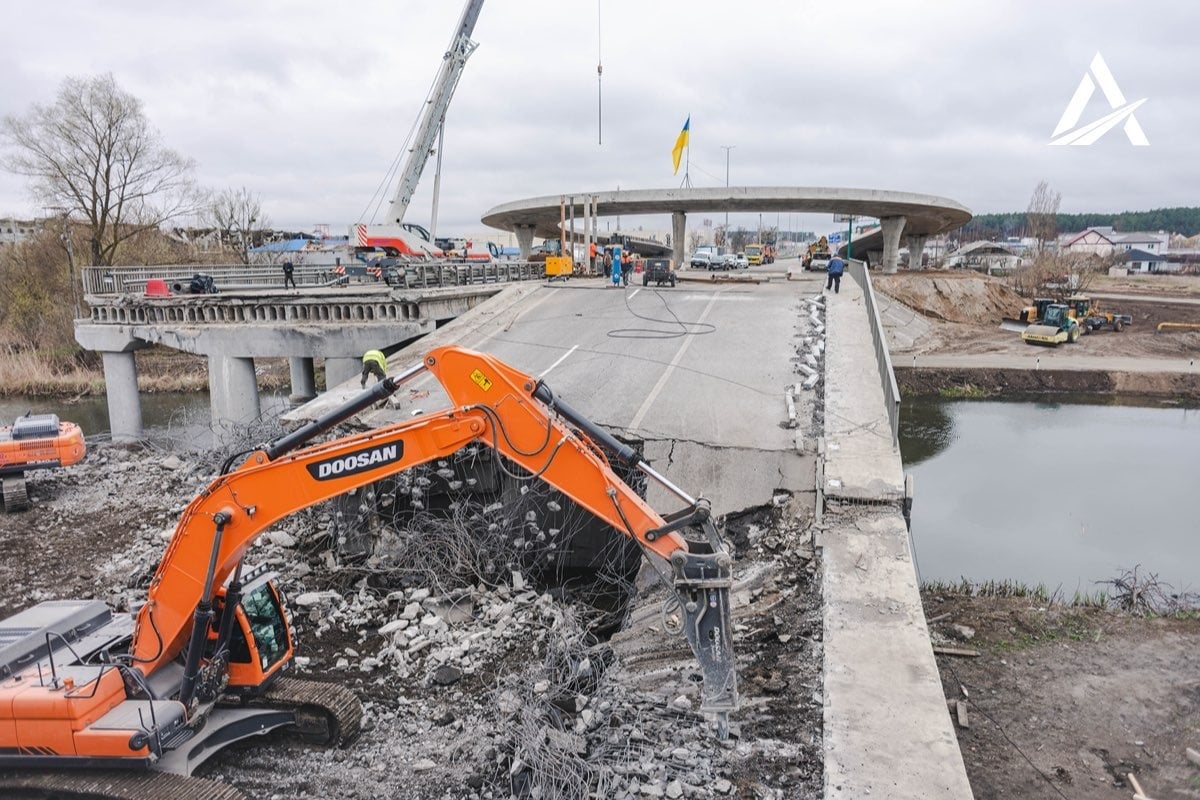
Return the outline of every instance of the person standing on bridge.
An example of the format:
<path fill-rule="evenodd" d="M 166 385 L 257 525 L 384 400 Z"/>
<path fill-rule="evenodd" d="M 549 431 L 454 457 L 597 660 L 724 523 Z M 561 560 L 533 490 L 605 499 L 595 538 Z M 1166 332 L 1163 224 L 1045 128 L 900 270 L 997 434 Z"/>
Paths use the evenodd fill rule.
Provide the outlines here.
<path fill-rule="evenodd" d="M 284 275 L 284 285 L 286 291 L 289 285 L 294 289 L 298 289 L 293 276 L 294 268 L 293 264 L 290 260 L 284 262 L 282 266 Z"/>
<path fill-rule="evenodd" d="M 834 253 L 828 263 L 827 271 L 828 275 L 827 282 L 825 289 L 833 288 L 835 294 L 840 292 L 840 282 L 844 272 L 845 264 L 838 254 Z"/>
<path fill-rule="evenodd" d="M 379 350 L 369 350 L 363 355 L 362 360 L 363 366 L 361 374 L 360 383 L 361 387 L 365 389 L 368 376 L 373 374 L 376 378 L 377 383 L 383 381 L 386 377 L 387 363 L 385 354 Z"/>

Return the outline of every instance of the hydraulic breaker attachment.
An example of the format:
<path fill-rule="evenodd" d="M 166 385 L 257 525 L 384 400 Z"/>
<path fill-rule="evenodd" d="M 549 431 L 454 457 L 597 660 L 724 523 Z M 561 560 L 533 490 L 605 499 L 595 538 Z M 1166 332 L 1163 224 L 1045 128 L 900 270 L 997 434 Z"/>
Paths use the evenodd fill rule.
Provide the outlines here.
<path fill-rule="evenodd" d="M 701 711 L 717 714 L 723 739 L 729 712 L 737 708 L 738 697 L 735 660 L 732 641 L 730 598 L 732 558 L 724 551 L 708 554 L 687 553 L 679 551 L 672 558 L 674 584 L 683 617 L 683 631 L 699 664 L 704 679 Z"/>

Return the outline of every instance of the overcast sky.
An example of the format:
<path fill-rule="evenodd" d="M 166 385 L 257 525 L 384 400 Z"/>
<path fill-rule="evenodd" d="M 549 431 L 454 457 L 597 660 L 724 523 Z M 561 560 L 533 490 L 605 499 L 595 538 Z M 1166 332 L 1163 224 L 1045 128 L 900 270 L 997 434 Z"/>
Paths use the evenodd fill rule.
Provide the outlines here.
<path fill-rule="evenodd" d="M 1195 43 L 1200 3 L 1025 0 L 833 2 L 765 0 L 489 0 L 472 37 L 480 46 L 468 62 L 448 113 L 438 231 L 444 234 L 479 232 L 482 213 L 500 203 L 539 195 L 679 186 L 684 174 L 672 175 L 670 151 L 684 121 L 691 114 L 690 180 L 696 187 L 724 186 L 728 144 L 731 185 L 841 186 L 891 189 L 947 196 L 978 212 L 1023 210 L 1041 178 L 1063 194 L 1062 211 L 1113 211 L 1199 204 L 1200 50 Z M 204 3 L 58 0 L 9 9 L 0 61 L 0 116 L 24 114 L 33 103 L 51 103 L 64 77 L 113 73 L 119 85 L 138 98 L 167 146 L 196 160 L 198 181 L 209 188 L 246 187 L 259 195 L 274 225 L 309 231 L 322 222 L 339 234 L 353 221 L 370 221 L 372 196 L 407 140 L 462 9 L 460 0 L 385 0 L 343 3 L 211 0 Z M 1101 53 L 1128 102 L 1147 98 L 1135 114 L 1151 146 L 1134 148 L 1119 127 L 1088 147 L 1048 147 L 1052 131 L 1096 53 Z M 38 216 L 23 179 L 0 171 L 0 216 Z M 406 219 L 429 224 L 434 169 L 432 158 Z M 1082 125 L 1113 110 L 1098 90 L 1083 113 Z M 796 215 L 794 227 L 833 229 L 828 217 Z M 603 143 L 598 142 L 597 60 L 602 60 Z"/>

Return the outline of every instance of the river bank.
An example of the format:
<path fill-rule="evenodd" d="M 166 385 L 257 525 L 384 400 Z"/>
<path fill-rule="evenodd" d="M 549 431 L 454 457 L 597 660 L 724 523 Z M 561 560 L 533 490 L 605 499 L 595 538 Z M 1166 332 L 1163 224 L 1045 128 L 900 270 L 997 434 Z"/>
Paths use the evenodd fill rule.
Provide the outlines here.
<path fill-rule="evenodd" d="M 1137 372 L 1094 370 L 985 368 L 932 368 L 895 366 L 895 374 L 903 395 L 988 399 L 1019 399 L 1029 397 L 1045 399 L 1049 396 L 1100 397 L 1127 402 L 1143 401 L 1149 404 L 1200 405 L 1200 366 L 1195 374 L 1158 372 Z"/>
<path fill-rule="evenodd" d="M 87 353 L 74 357 L 22 348 L 9 347 L 0 360 L 0 397 L 73 397 L 103 395 L 105 391 L 103 370 L 97 354 Z M 208 362 L 207 357 L 156 346 L 139 351 L 136 356 L 139 391 L 150 393 L 208 391 Z M 287 359 L 256 359 L 256 378 L 260 391 L 272 391 L 288 387 L 290 380 Z"/>

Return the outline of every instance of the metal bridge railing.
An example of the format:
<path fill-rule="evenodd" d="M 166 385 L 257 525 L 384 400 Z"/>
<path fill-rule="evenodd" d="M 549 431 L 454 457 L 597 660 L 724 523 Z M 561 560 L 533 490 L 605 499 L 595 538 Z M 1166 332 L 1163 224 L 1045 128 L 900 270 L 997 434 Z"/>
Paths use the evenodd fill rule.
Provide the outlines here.
<path fill-rule="evenodd" d="M 384 283 L 405 288 L 434 288 L 543 279 L 545 274 L 544 264 L 535 262 L 500 261 L 484 263 L 415 262 L 380 268 L 377 275 L 362 265 L 350 265 L 340 269 L 330 266 L 296 264 L 292 277 L 300 289 L 326 286 L 343 277 L 370 283 Z M 89 296 L 144 294 L 148 280 L 160 279 L 165 281 L 169 290 L 176 294 L 188 294 L 193 275 L 200 274 L 209 275 L 217 289 L 224 291 L 240 290 L 283 289 L 284 276 L 281 265 L 192 265 L 84 267 L 82 277 L 84 293 Z"/>
<path fill-rule="evenodd" d="M 875 354 L 884 395 L 892 437 L 893 446 L 898 448 L 899 444 L 898 436 L 899 418 L 901 399 L 891 360 L 886 338 L 868 270 L 864 262 L 850 259 L 848 269 L 850 274 L 862 290 L 865 301 Z"/>

